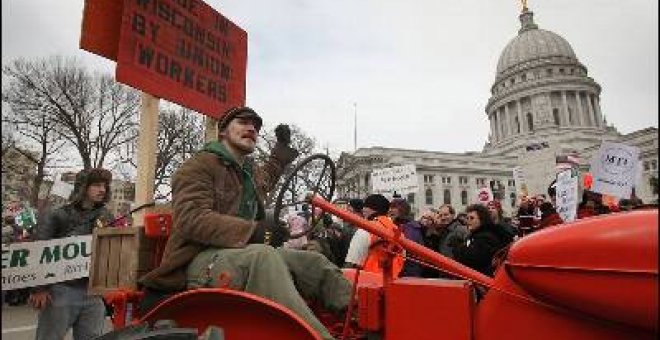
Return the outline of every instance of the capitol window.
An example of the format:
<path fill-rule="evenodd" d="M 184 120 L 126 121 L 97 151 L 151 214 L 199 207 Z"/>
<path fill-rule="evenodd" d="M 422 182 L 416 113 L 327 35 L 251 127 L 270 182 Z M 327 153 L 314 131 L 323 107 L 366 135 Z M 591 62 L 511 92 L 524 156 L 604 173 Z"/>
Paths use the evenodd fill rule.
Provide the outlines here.
<path fill-rule="evenodd" d="M 468 178 L 465 176 L 459 176 L 459 184 L 468 184 Z"/>
<path fill-rule="evenodd" d="M 449 189 L 445 189 L 444 192 L 444 204 L 451 204 L 451 194 Z"/>
<path fill-rule="evenodd" d="M 428 205 L 433 205 L 433 193 L 431 189 L 429 187 L 425 192 L 425 203 Z"/>
<path fill-rule="evenodd" d="M 527 76 L 526 74 L 522 74 L 521 77 L 521 78 L 523 82 L 526 81 L 527 81 Z"/>
<path fill-rule="evenodd" d="M 434 176 L 432 175 L 424 175 L 424 183 L 430 184 L 428 183 L 433 183 L 434 179 Z"/>
<path fill-rule="evenodd" d="M 643 167 L 645 171 L 649 171 L 650 167 L 649 163 L 648 161 L 644 161 L 643 163 Z"/>
<path fill-rule="evenodd" d="M 657 164 L 655 160 L 651 160 L 650 167 L 652 171 L 655 171 L 657 168 Z"/>
<path fill-rule="evenodd" d="M 565 74 L 565 70 L 562 68 L 560 68 L 559 71 L 560 74 L 563 75 Z"/>
<path fill-rule="evenodd" d="M 442 183 L 445 184 L 451 184 L 451 177 L 442 177 Z"/>
<path fill-rule="evenodd" d="M 468 194 L 466 190 L 463 190 L 461 193 L 461 201 L 462 205 L 467 205 L 468 203 Z"/>

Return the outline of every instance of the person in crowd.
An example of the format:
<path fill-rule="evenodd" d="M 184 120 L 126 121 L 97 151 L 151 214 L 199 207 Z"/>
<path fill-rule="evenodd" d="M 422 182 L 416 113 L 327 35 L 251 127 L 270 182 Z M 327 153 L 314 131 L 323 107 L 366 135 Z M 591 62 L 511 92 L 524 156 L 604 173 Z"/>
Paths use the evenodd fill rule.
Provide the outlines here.
<path fill-rule="evenodd" d="M 550 226 L 562 224 L 563 220 L 562 219 L 555 209 L 552 203 L 548 202 L 545 202 L 540 205 L 539 209 L 541 212 L 541 220 L 538 226 L 538 229 L 542 229 Z"/>
<path fill-rule="evenodd" d="M 340 250 L 337 256 L 337 261 L 343 264 L 345 260 L 351 240 L 356 230 L 356 227 L 346 222 L 342 222 L 341 226 L 340 235 Z M 354 198 L 349 200 L 347 205 L 347 209 L 358 216 L 362 216 L 362 211 L 364 204 L 363 200 L 358 198 Z"/>
<path fill-rule="evenodd" d="M 381 247 L 376 246 L 379 241 L 379 238 L 363 229 L 358 228 L 352 238 L 347 254 L 344 267 L 349 268 L 359 268 L 369 272 L 382 273 L 383 269 L 381 265 L 384 257 L 388 256 Z M 390 203 L 388 199 L 382 195 L 378 194 L 372 194 L 365 198 L 362 212 L 365 219 L 372 221 L 382 218 L 389 218 L 388 215 Z M 392 265 L 392 270 L 395 277 L 399 276 L 403 267 L 404 261 L 403 256 L 395 256 Z M 389 228 L 389 224 L 383 224 L 384 228 Z"/>
<path fill-rule="evenodd" d="M 465 226 L 467 229 L 467 214 L 463 212 L 459 213 L 458 213 L 456 217 L 457 222 L 463 226 Z"/>
<path fill-rule="evenodd" d="M 25 241 L 22 239 L 23 231 L 17 224 L 15 220 L 15 216 L 8 215 L 3 218 L 2 235 L 2 247 L 4 248 L 15 242 L 20 242 Z M 29 288 L 20 288 L 22 289 L 6 290 L 2 290 L 2 297 L 3 305 L 5 301 L 11 306 L 17 306 L 22 305 L 27 301 L 29 294 Z"/>
<path fill-rule="evenodd" d="M 550 199 L 550 203 L 554 206 L 556 206 L 556 187 L 557 183 L 555 178 L 550 184 L 548 187 L 547 192 Z"/>
<path fill-rule="evenodd" d="M 599 193 L 585 189 L 583 192 L 581 203 L 578 205 L 577 218 L 580 219 L 598 215 L 610 213 L 610 210 L 603 204 L 602 199 L 602 195 Z"/>
<path fill-rule="evenodd" d="M 535 207 L 532 199 L 528 198 L 528 196 L 522 195 L 520 203 L 516 216 L 518 222 L 518 226 L 519 236 L 523 236 L 528 234 L 534 231 L 535 225 Z"/>
<path fill-rule="evenodd" d="M 469 233 L 467 227 L 462 225 L 455 217 L 456 213 L 455 209 L 450 204 L 444 204 L 437 209 L 437 213 L 431 227 L 426 230 L 424 241 L 425 246 L 436 251 L 445 256 L 454 259 L 454 248 L 459 245 L 464 243 L 467 239 Z M 451 277 L 433 268 L 424 267 L 423 276 L 431 278 L 440 277 Z"/>
<path fill-rule="evenodd" d="M 501 225 L 504 229 L 510 235 L 512 239 L 518 238 L 518 230 L 511 223 L 506 221 L 504 215 L 503 209 L 500 201 L 496 200 L 492 200 L 487 203 L 487 207 L 491 213 L 491 217 L 494 223 Z"/>
<path fill-rule="evenodd" d="M 402 232 L 405 237 L 421 245 L 424 245 L 424 236 L 422 227 L 411 215 L 411 208 L 409 203 L 403 198 L 397 198 L 390 201 L 389 215 Z M 407 258 L 404 263 L 404 266 L 400 276 L 405 277 L 422 277 L 422 265 L 418 262 L 411 258 Z"/>
<path fill-rule="evenodd" d="M 36 339 L 62 339 L 71 327 L 74 340 L 93 339 L 102 335 L 104 330 L 106 308 L 100 296 L 88 295 L 88 278 L 82 278 L 44 286 L 36 287 L 30 294 L 28 301 L 29 305 L 39 310 L 36 334 Z M 77 235 L 87 235 L 92 234 L 94 229 L 103 226 L 114 218 L 105 206 L 111 197 L 110 184 L 112 180 L 112 174 L 107 169 L 95 168 L 80 171 L 76 176 L 73 190 L 69 198 L 69 203 L 54 211 L 50 214 L 38 225 L 34 236 L 36 240 L 47 240 Z"/>
<path fill-rule="evenodd" d="M 297 234 L 302 232 L 307 229 L 307 222 L 304 217 L 301 216 L 294 212 L 287 215 L 286 220 L 291 234 Z M 290 239 L 284 242 L 283 247 L 290 249 L 302 249 L 308 241 L 307 237 L 308 236 L 304 235 L 300 237 L 295 239 Z"/>
<path fill-rule="evenodd" d="M 146 290 L 140 309 L 144 312 L 169 295 L 187 289 L 218 286 L 220 274 L 230 277 L 229 288 L 242 290 L 269 299 L 286 307 L 303 319 L 325 339 L 333 339 L 331 335 L 310 310 L 303 297 L 318 301 L 328 310 L 338 313 L 345 311 L 350 297 L 351 285 L 339 268 L 322 255 L 315 252 L 276 248 L 264 244 L 264 215 L 263 198 L 268 191 L 273 190 L 285 167 L 298 156 L 298 152 L 290 147 L 291 131 L 287 125 L 281 124 L 275 128 L 276 142 L 269 157 L 256 167 L 250 156 L 255 150 L 257 138 L 262 125 L 262 118 L 249 107 L 236 107 L 227 111 L 218 122 L 218 140 L 207 143 L 202 150 L 184 162 L 174 174 L 172 183 L 173 227 L 159 266 L 142 277 L 139 282 Z M 306 283 L 296 286 L 296 282 Z"/>
<path fill-rule="evenodd" d="M 493 276 L 495 268 L 492 265 L 494 255 L 500 250 L 508 246 L 512 239 L 508 233 L 499 225 L 493 223 L 490 212 L 484 205 L 478 204 L 473 204 L 466 208 L 469 233 L 468 241 L 453 248 L 454 259 L 459 262 L 488 276 Z"/>

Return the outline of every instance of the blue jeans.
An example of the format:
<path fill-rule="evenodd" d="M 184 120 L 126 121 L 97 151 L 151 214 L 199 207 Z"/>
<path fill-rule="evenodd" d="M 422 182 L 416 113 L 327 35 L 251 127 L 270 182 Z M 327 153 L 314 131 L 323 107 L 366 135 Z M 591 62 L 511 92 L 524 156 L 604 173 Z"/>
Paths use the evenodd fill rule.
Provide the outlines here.
<path fill-rule="evenodd" d="M 67 332 L 69 328 L 73 328 L 73 339 L 78 340 L 87 340 L 102 336 L 105 322 L 105 307 L 101 297 L 87 295 L 87 289 L 86 285 L 74 285 L 59 283 L 49 287 L 52 300 L 39 314 L 36 335 L 36 340 L 59 340 L 63 338 Z"/>

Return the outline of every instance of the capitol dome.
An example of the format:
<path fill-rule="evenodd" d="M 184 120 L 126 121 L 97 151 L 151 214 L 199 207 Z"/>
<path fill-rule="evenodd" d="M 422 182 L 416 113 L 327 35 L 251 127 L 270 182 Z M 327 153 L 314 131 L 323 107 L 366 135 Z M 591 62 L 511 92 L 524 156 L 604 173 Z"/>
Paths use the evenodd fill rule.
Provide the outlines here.
<path fill-rule="evenodd" d="M 497 74 L 500 75 L 505 71 L 517 65 L 530 61 L 556 57 L 565 58 L 567 62 L 577 62 L 577 58 L 570 44 L 562 37 L 550 31 L 541 29 L 529 29 L 521 30 L 520 34 L 510 41 L 504 49 L 499 59 L 497 66 Z"/>
<path fill-rule="evenodd" d="M 587 67 L 580 63 L 573 49 L 566 39 L 555 33 L 538 27 L 533 21 L 533 13 L 525 6 L 519 16 L 521 27 L 515 37 L 505 46 L 498 60 L 495 80 L 491 88 L 491 95 L 485 108 L 491 127 L 491 132 L 485 148 L 494 153 L 503 155 L 517 152 L 527 144 L 542 139 L 546 140 L 568 138 L 586 139 L 597 138 L 606 130 L 600 106 L 600 86 L 588 74 Z"/>
<path fill-rule="evenodd" d="M 530 62 L 536 62 L 546 60 L 551 60 L 569 63 L 578 63 L 577 57 L 569 43 L 561 36 L 553 32 L 539 28 L 533 21 L 533 12 L 526 10 L 520 14 L 521 28 L 518 34 L 507 44 L 499 58 L 497 66 L 497 78 L 502 77 L 507 71 Z"/>

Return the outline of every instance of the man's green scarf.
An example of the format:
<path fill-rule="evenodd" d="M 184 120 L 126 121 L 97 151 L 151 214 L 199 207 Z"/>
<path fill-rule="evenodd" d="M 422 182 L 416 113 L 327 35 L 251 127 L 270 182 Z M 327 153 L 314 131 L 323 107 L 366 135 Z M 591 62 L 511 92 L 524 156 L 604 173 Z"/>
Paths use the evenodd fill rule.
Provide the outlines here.
<path fill-rule="evenodd" d="M 260 220 L 264 218 L 264 210 L 262 205 L 257 196 L 256 187 L 253 177 L 253 166 L 251 160 L 247 159 L 241 167 L 231 154 L 221 142 L 213 141 L 206 144 L 203 149 L 205 151 L 212 152 L 223 160 L 231 164 L 241 175 L 241 180 L 243 189 L 238 214 L 241 217 L 250 220 Z"/>

